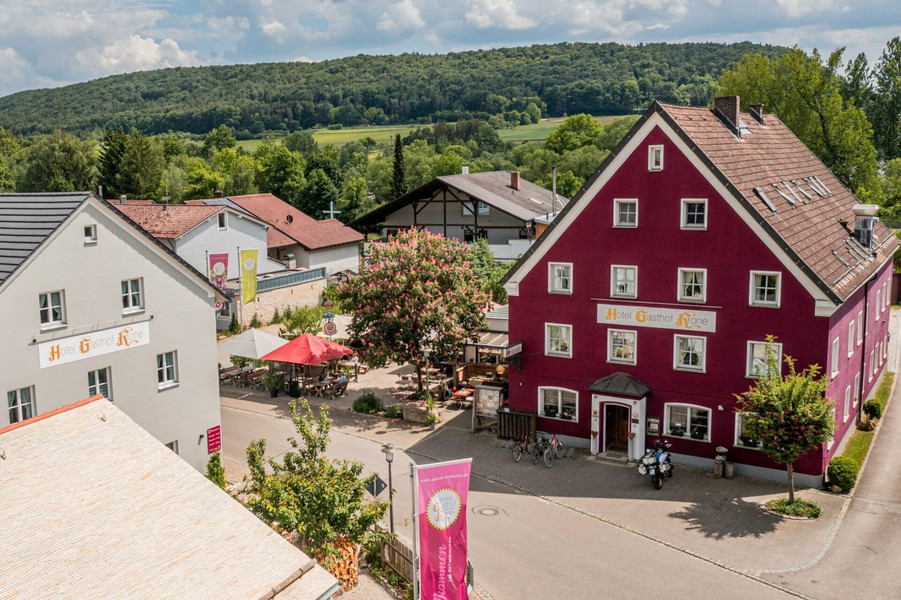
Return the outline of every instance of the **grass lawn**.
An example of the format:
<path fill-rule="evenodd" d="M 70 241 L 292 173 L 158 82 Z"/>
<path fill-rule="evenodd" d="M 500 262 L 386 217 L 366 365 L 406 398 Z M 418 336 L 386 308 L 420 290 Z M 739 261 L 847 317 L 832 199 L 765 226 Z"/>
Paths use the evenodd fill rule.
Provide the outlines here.
<path fill-rule="evenodd" d="M 852 434 L 847 444 L 842 453 L 842 456 L 848 457 L 856 461 L 859 467 L 862 465 L 866 457 L 875 434 L 875 431 L 869 431 L 855 430 Z M 895 374 L 887 371 L 874 397 L 884 407 L 890 393 Z"/>

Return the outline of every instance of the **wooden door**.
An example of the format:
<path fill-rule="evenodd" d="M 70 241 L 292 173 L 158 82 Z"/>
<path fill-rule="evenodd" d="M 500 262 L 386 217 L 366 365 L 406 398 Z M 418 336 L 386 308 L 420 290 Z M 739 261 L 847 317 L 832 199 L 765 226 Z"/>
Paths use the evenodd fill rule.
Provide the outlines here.
<path fill-rule="evenodd" d="M 629 416 L 629 408 L 614 404 L 606 404 L 604 413 L 605 431 L 605 452 L 627 452 L 628 448 Z"/>

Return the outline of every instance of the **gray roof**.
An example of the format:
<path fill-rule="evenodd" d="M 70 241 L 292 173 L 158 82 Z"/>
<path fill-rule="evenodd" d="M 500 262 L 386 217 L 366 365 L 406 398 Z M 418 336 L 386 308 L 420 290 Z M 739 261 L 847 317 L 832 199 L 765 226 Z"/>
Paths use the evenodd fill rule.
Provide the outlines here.
<path fill-rule="evenodd" d="M 37 194 L 0 194 L 0 285 L 4 282 L 90 195 L 87 191 L 77 193 Z"/>
<path fill-rule="evenodd" d="M 628 374 L 623 372 L 617 372 L 596 380 L 587 387 L 588 390 L 603 393 L 607 393 L 636 398 L 642 398 L 650 394 L 651 388 L 639 380 Z"/>
<path fill-rule="evenodd" d="M 284 584 L 288 587 L 273 596 L 275 600 L 326 599 L 340 587 L 336 580 L 308 557 L 132 421 L 113 404 L 98 396 L 0 430 L 0 485 L 4 500 L 0 505 L 0 545 L 17 564 L 0 578 L 0 597 L 9 600 L 40 598 L 77 598 L 239 600 L 262 598 Z"/>

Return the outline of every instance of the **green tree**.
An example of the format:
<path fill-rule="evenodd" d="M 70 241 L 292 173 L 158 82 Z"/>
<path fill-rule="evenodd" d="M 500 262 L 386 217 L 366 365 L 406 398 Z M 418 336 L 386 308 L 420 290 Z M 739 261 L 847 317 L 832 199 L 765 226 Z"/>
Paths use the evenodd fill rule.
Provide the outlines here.
<path fill-rule="evenodd" d="M 330 178 L 323 169 L 316 169 L 309 173 L 306 185 L 299 208 L 305 213 L 316 219 L 329 218 L 323 213 L 331 208 L 332 203 L 338 204 L 339 192 Z"/>
<path fill-rule="evenodd" d="M 404 152 L 400 134 L 395 135 L 394 150 L 393 179 L 391 191 L 393 198 L 397 198 L 405 194 L 407 190 L 407 186 L 405 178 L 405 173 Z"/>
<path fill-rule="evenodd" d="M 260 191 L 270 193 L 299 208 L 306 183 L 304 174 L 305 166 L 303 158 L 297 153 L 291 151 L 284 147 L 270 144 L 264 144 L 258 148 L 254 155 L 260 165 L 260 169 L 257 175 L 257 185 Z"/>
<path fill-rule="evenodd" d="M 829 379 L 820 376 L 820 366 L 812 365 L 801 372 L 796 372 L 794 361 L 787 355 L 784 360 L 789 372 L 783 377 L 774 348 L 775 337 L 767 336 L 767 346 L 766 369 L 757 369 L 758 380 L 747 392 L 735 395 L 739 403 L 735 410 L 743 415 L 744 427 L 748 435 L 761 442 L 763 452 L 776 462 L 786 466 L 789 488 L 789 505 L 794 503 L 793 463 L 804 455 L 832 438 L 835 427 L 834 404 L 824 397 Z"/>
<path fill-rule="evenodd" d="M 500 281 L 512 265 L 503 263 L 497 260 L 492 252 L 486 239 L 480 238 L 477 242 L 468 245 L 470 253 L 469 260 L 480 287 L 485 293 L 489 295 L 492 301 L 502 305 L 507 303 L 507 293 Z"/>
<path fill-rule="evenodd" d="M 97 175 L 96 159 L 93 144 L 79 140 L 74 136 L 57 129 L 52 135 L 41 137 L 25 151 L 25 161 L 27 166 L 17 187 L 20 192 L 57 192 L 84 191 L 93 190 Z"/>
<path fill-rule="evenodd" d="M 574 174 L 570 171 L 561 171 L 558 169 L 556 181 L 556 193 L 561 196 L 568 198 L 572 198 L 579 190 L 584 182 L 584 180 Z M 553 174 L 547 174 L 535 182 L 546 189 L 553 189 Z"/>
<path fill-rule="evenodd" d="M 880 214 L 884 219 L 895 221 L 901 220 L 901 158 L 894 158 L 886 163 L 884 169 L 884 175 L 882 179 L 883 191 L 885 201 L 880 210 Z"/>
<path fill-rule="evenodd" d="M 155 139 L 144 135 L 136 128 L 127 138 L 124 152 L 121 158 L 121 164 L 117 179 L 120 189 L 120 193 L 139 198 L 152 198 L 160 187 L 163 171 L 166 165 L 162 145 Z"/>
<path fill-rule="evenodd" d="M 211 158 L 216 152 L 228 148 L 232 148 L 236 145 L 236 140 L 230 128 L 223 124 L 208 133 L 204 139 L 204 155 Z"/>
<path fill-rule="evenodd" d="M 318 150 L 318 145 L 314 138 L 313 133 L 308 130 L 300 130 L 288 134 L 282 141 L 283 145 L 290 150 L 298 153 L 306 157 L 311 155 Z"/>
<path fill-rule="evenodd" d="M 874 105 L 872 110 L 876 142 L 882 156 L 889 159 L 901 157 L 901 38 L 895 36 L 887 45 L 874 67 L 875 89 Z"/>
<path fill-rule="evenodd" d="M 761 103 L 771 110 L 832 170 L 836 177 L 862 200 L 877 202 L 882 199 L 877 173 L 876 153 L 872 141 L 873 131 L 862 109 L 844 101 L 840 93 L 841 78 L 836 72 L 841 64 L 842 49 L 833 52 L 824 63 L 816 49 L 811 56 L 796 48 L 776 60 L 758 54 L 745 56 L 733 69 L 724 71 L 718 83 L 718 95 L 739 95 L 745 103 Z"/>
<path fill-rule="evenodd" d="M 566 118 L 562 124 L 548 134 L 545 144 L 547 149 L 560 154 L 594 143 L 596 139 L 602 130 L 601 124 L 589 114 L 578 114 Z"/>
<path fill-rule="evenodd" d="M 363 476 L 363 463 L 355 461 L 330 460 L 324 455 L 328 446 L 331 423 L 325 404 L 321 407 L 317 420 L 305 399 L 298 404 L 293 399 L 290 404 L 291 417 L 300 439 L 288 438 L 291 449 L 282 454 L 280 460 L 265 458 L 266 440 L 253 441 L 246 451 L 251 477 L 247 507 L 266 523 L 283 531 L 299 533 L 310 549 L 324 557 L 335 556 L 333 544 L 345 538 L 362 545 L 382 538 L 384 534 L 375 533 L 374 526 L 384 517 L 388 503 L 366 499 L 366 489 L 377 475 Z"/>
<path fill-rule="evenodd" d="M 123 167 L 123 160 L 128 144 L 128 137 L 121 127 L 117 129 L 107 129 L 102 140 L 99 158 L 98 179 L 98 184 L 103 187 L 103 193 L 105 198 L 115 198 L 124 193 L 120 181 L 120 172 Z"/>
<path fill-rule="evenodd" d="M 461 173 L 462 169 L 463 160 L 461 156 L 455 152 L 446 152 L 441 155 L 436 157 L 432 163 L 429 173 L 429 180 L 440 176 L 457 174 Z"/>
<path fill-rule="evenodd" d="M 436 236 L 424 230 L 404 230 L 385 243 L 371 243 L 369 260 L 360 273 L 340 287 L 342 299 L 355 308 L 349 330 L 354 337 L 362 340 L 361 359 L 369 365 L 380 366 L 390 360 L 401 364 L 410 363 L 417 365 L 419 393 L 423 390 L 421 373 L 425 364 L 424 351 L 428 346 L 435 355 L 456 356 L 466 341 L 475 339 L 485 324 L 482 310 L 488 305 L 488 295 L 481 290 L 469 260 L 470 252 L 464 244 Z"/>
<path fill-rule="evenodd" d="M 279 334 L 286 339 L 290 340 L 307 333 L 317 335 L 322 331 L 324 310 L 319 306 L 298 306 L 291 312 L 286 311 L 285 316 L 282 320 L 283 328 L 280 329 Z"/>
<path fill-rule="evenodd" d="M 640 117 L 638 114 L 633 116 L 619 117 L 607 123 L 603 124 L 601 132 L 595 140 L 595 146 L 602 150 L 611 151 L 615 149 L 623 138 L 637 121 Z"/>
<path fill-rule="evenodd" d="M 0 192 L 10 192 L 15 191 L 15 183 L 12 172 L 2 160 L 0 160 Z"/>
<path fill-rule="evenodd" d="M 347 223 L 367 213 L 376 207 L 374 201 L 369 201 L 367 197 L 366 178 L 355 176 L 347 177 L 338 202 L 338 207 L 341 211 L 339 217 L 343 222 Z"/>
<path fill-rule="evenodd" d="M 221 460 L 221 453 L 217 451 L 210 456 L 207 466 L 207 478 L 219 487 L 225 491 L 227 484 L 225 473 Z"/>
<path fill-rule="evenodd" d="M 197 164 L 188 172 L 185 185 L 182 191 L 183 199 L 191 199 L 212 198 L 216 191 L 220 191 L 224 188 L 225 178 L 222 174 L 214 171 L 205 161 Z"/>

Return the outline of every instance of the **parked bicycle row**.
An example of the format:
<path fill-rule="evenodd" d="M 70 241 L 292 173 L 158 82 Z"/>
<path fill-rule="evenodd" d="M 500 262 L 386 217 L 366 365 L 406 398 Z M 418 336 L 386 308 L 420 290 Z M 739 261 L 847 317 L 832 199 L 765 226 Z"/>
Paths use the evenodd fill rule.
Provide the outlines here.
<path fill-rule="evenodd" d="M 533 439 L 527 434 L 524 439 L 516 442 L 512 445 L 513 460 L 518 463 L 524 455 L 529 455 L 533 464 L 543 461 L 547 468 L 551 468 L 556 460 L 566 457 L 572 459 L 574 451 L 571 447 L 568 451 L 563 440 L 557 438 L 556 434 L 549 436 L 539 434 Z"/>

